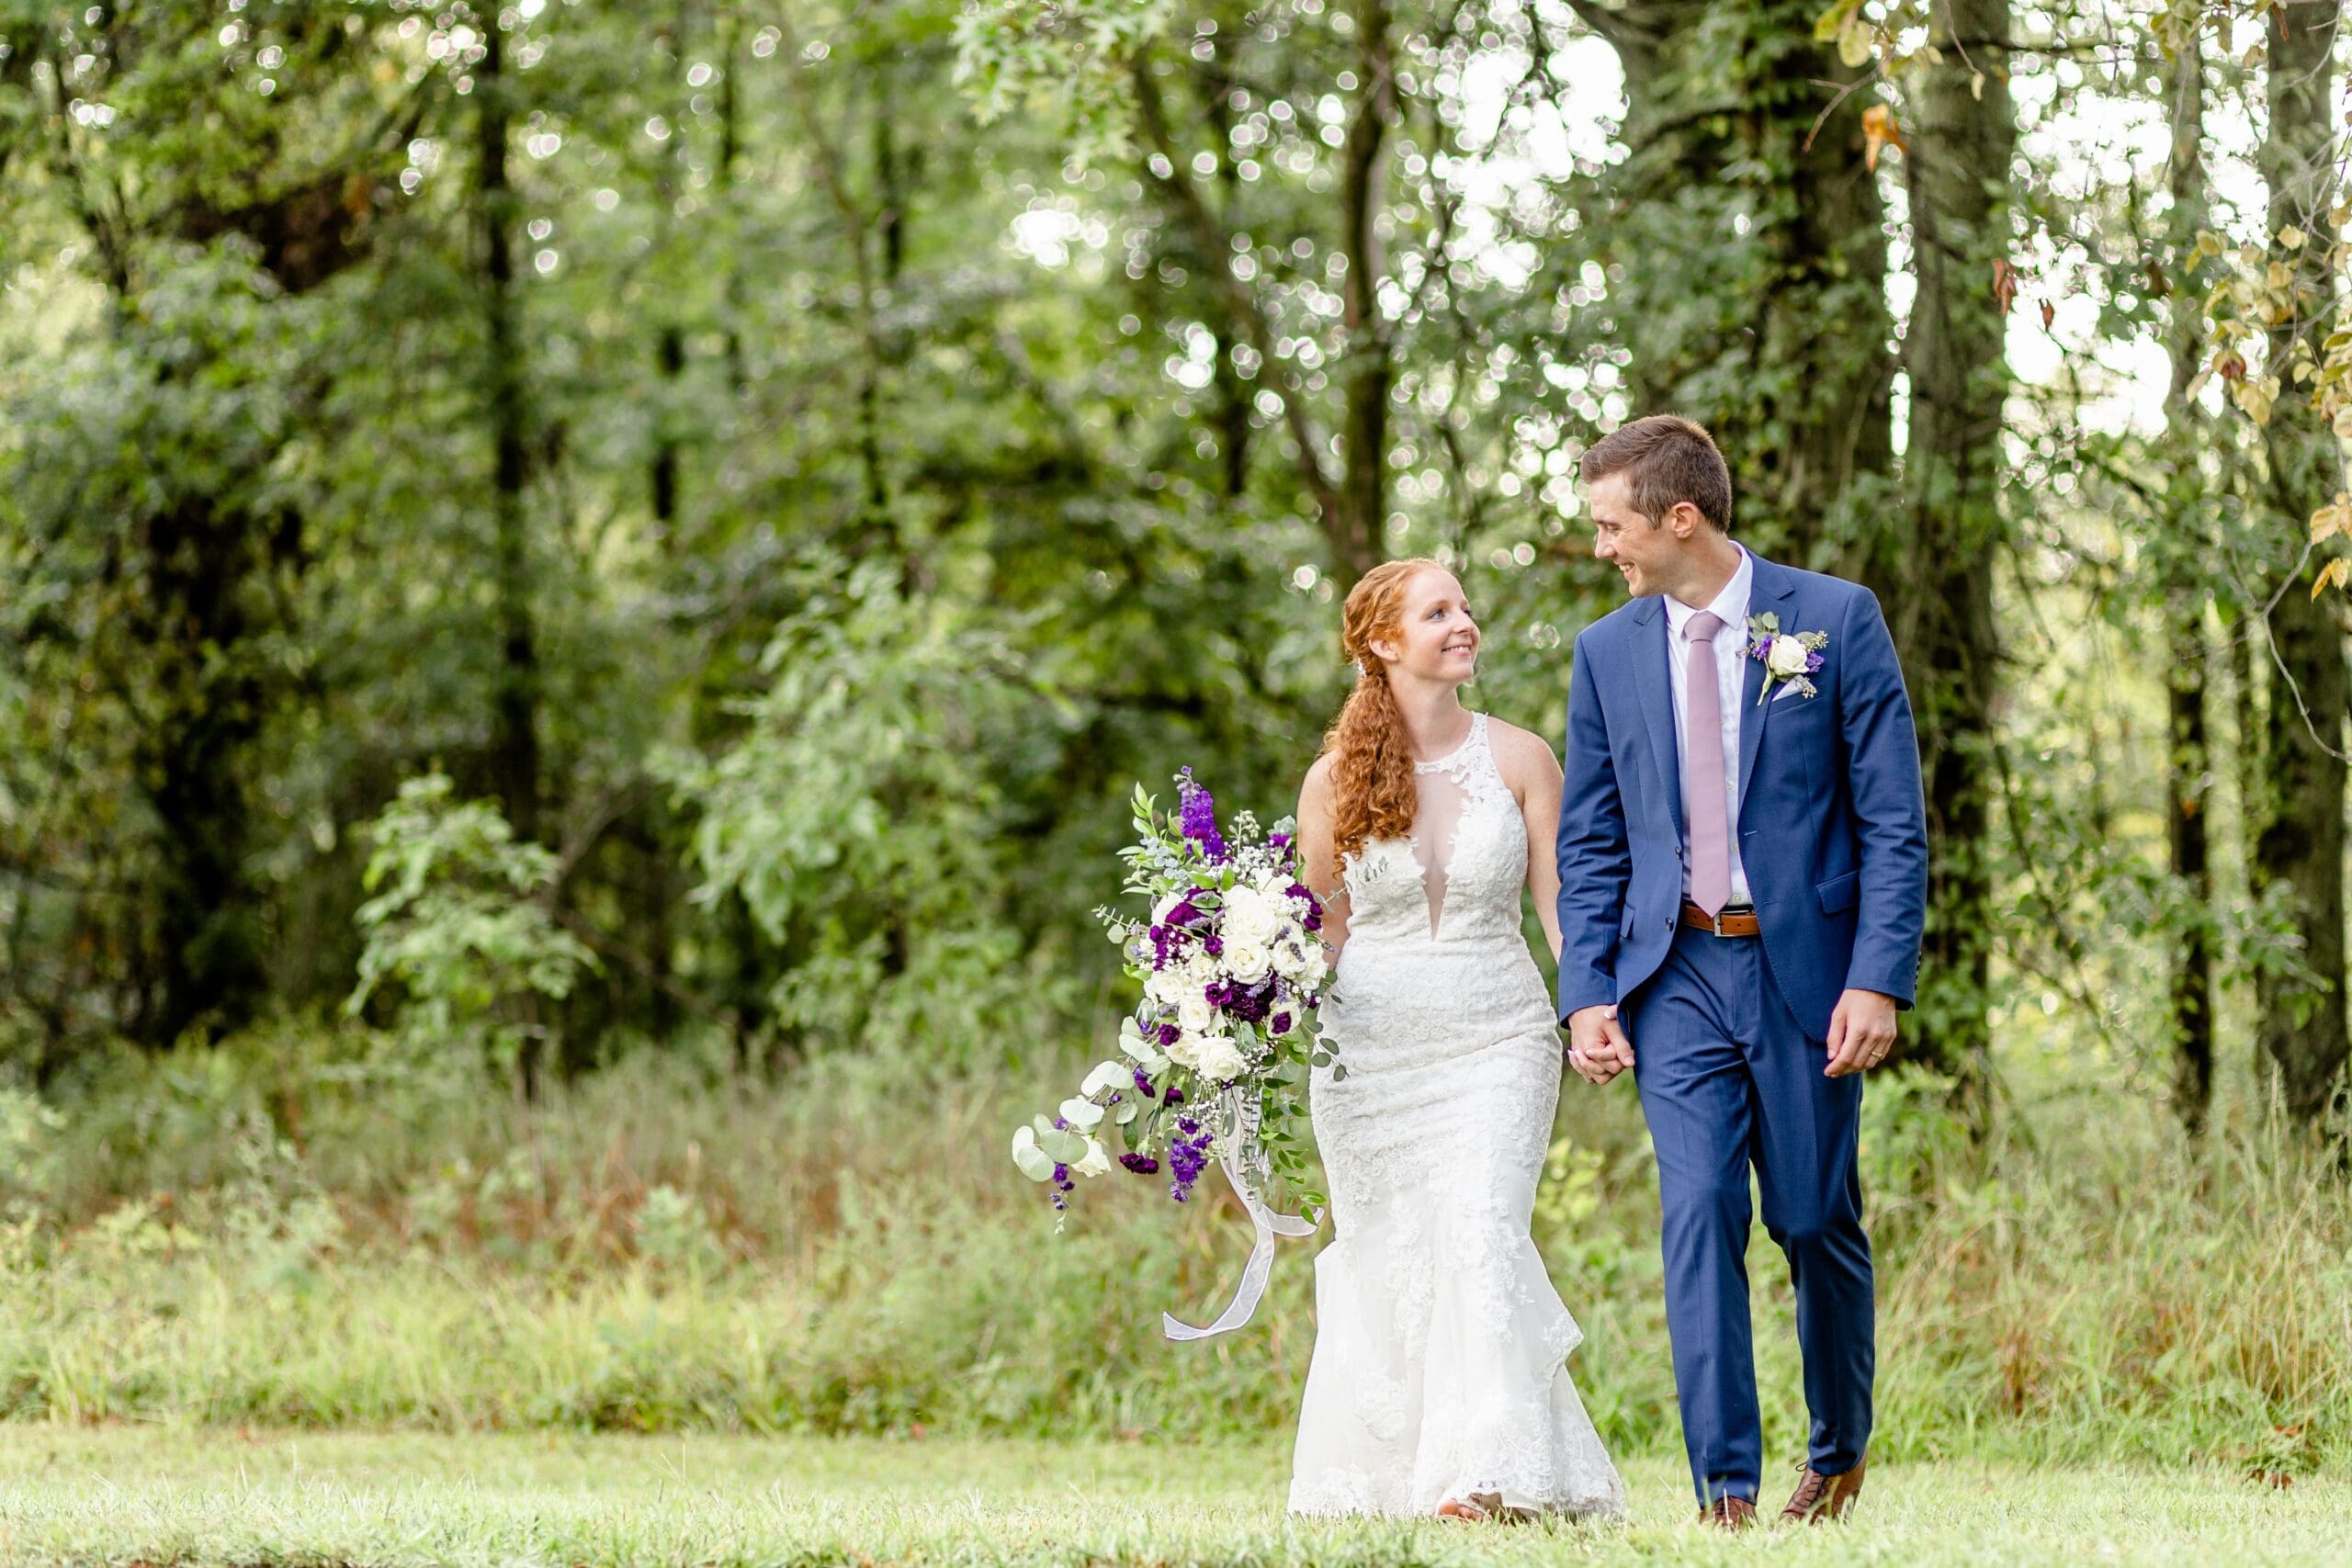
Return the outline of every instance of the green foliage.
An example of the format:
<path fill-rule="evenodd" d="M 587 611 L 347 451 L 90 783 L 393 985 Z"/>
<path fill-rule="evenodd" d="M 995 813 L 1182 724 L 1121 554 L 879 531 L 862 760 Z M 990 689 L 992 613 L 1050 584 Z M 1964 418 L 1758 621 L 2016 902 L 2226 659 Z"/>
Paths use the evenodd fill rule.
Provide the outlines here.
<path fill-rule="evenodd" d="M 835 1046 L 916 1039 L 935 1042 L 953 1059 L 976 1063 L 1002 1055 L 1009 1031 L 1037 1028 L 1069 999 L 1049 953 L 1030 953 L 1000 894 L 1005 881 L 1004 802 L 987 764 L 1003 738 L 1049 696 L 1023 674 L 1001 617 L 954 596 L 904 591 L 890 562 L 820 557 L 790 578 L 801 606 L 781 622 L 759 660 L 766 691 L 734 705 L 746 728 L 717 756 L 672 759 L 667 774 L 695 818 L 695 902 L 708 908 L 737 896 L 787 963 L 769 998 L 782 1028 Z"/>
<path fill-rule="evenodd" d="M 405 782 L 397 798 L 367 830 L 375 847 L 363 876 L 372 897 L 356 914 L 366 939 L 346 1010 L 356 1016 L 388 981 L 402 990 L 401 1029 L 412 1040 L 432 1046 L 475 1046 L 509 1064 L 540 1030 L 529 1021 L 528 998 L 560 1000 L 569 994 L 581 969 L 596 966 L 595 954 L 549 916 L 544 899 L 557 874 L 556 857 L 537 845 L 517 842 L 496 806 L 485 801 L 453 803 L 451 780 L 438 773 Z"/>
<path fill-rule="evenodd" d="M 1147 46 L 1167 34 L 1176 8 L 1172 0 L 1085 0 L 1043 7 L 1019 0 L 995 0 L 966 8 L 957 24 L 956 81 L 971 94 L 976 118 L 985 126 L 1015 112 L 1040 118 L 1071 145 L 1080 161 L 1121 159 L 1134 152 L 1125 73 Z"/>
<path fill-rule="evenodd" d="M 19 1102 L 8 1218 L 0 1226 L 0 1386 L 15 1416 L 272 1425 L 781 1432 L 1255 1437 L 1290 1421 L 1311 1337 L 1312 1269 L 1305 1250 L 1286 1251 L 1256 1325 L 1209 1357 L 1159 1337 L 1158 1312 L 1194 1310 L 1230 1281 L 1249 1235 L 1229 1204 L 1169 1205 L 1158 1183 L 1111 1176 L 1058 1237 L 1035 1188 L 1005 1166 L 999 1129 L 1080 1060 L 1058 1052 L 1013 1082 L 943 1072 L 936 1062 L 828 1053 L 777 1088 L 728 1076 L 728 1051 L 646 1053 L 525 1102 L 385 1062 L 368 1040 L 314 1041 L 306 1071 L 288 1046 L 130 1055 L 69 1100 Z M 1996 1147 L 1972 1146 L 1932 1087 L 1875 1086 L 1862 1149 L 1880 1283 L 1882 1459 L 2205 1461 L 2304 1471 L 2341 1463 L 2352 1414 L 2339 1321 L 2352 1306 L 2352 1207 L 2331 1171 L 2223 1155 L 2189 1159 L 2164 1111 L 2105 1091 L 2086 1116 L 2078 1088 L 2010 1118 Z M 1537 1243 L 1589 1337 L 1574 1360 L 1582 1393 L 1611 1445 L 1632 1457 L 1677 1453 L 1651 1157 L 1630 1095 L 1570 1092 L 1535 1215 Z M 1759 1231 L 1750 1251 L 1767 1435 L 1772 1451 L 1799 1451 L 1804 1425 L 1786 1268 Z"/>

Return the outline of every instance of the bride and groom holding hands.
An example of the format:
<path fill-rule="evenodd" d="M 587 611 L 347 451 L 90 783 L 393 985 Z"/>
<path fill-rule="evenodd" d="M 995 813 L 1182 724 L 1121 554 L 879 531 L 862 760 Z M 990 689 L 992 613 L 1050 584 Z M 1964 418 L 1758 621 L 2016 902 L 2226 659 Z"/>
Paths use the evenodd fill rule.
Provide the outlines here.
<path fill-rule="evenodd" d="M 1579 465 L 1599 556 L 1623 571 L 1632 599 L 1576 638 L 1564 770 L 1542 738 L 1461 706 L 1482 635 L 1453 576 L 1432 561 L 1391 561 L 1364 577 L 1347 598 L 1341 645 L 1361 673 L 1301 794 L 1298 842 L 1338 967 L 1322 1019 L 1347 1072 L 1317 1071 L 1311 1111 L 1330 1188 L 1335 1236 L 1317 1258 L 1317 1334 L 1296 1439 L 1290 1506 L 1300 1513 L 1622 1516 L 1624 1493 L 1564 1364 L 1582 1334 L 1551 1285 L 1529 1227 L 1559 1091 L 1561 1026 L 1569 1066 L 1593 1086 L 1632 1075 L 1657 1155 L 1668 1328 L 1683 1431 L 1702 1518 L 1730 1529 L 1754 1521 L 1764 1464 L 1746 1275 L 1752 1168 L 1767 1229 L 1789 1258 L 1811 1425 L 1802 1472 L 1783 1517 L 1842 1517 L 1861 1490 L 1873 1411 L 1873 1285 L 1856 1157 L 1862 1073 L 1885 1059 L 1915 992 L 1928 878 L 1917 738 L 1893 643 L 1873 595 L 1855 584 L 1763 560 L 1733 539 L 1730 473 L 1705 430 L 1663 415 L 1623 426 L 1586 451 Z M 1557 995 L 1548 995 L 1521 932 L 1524 887 L 1558 956 Z"/>

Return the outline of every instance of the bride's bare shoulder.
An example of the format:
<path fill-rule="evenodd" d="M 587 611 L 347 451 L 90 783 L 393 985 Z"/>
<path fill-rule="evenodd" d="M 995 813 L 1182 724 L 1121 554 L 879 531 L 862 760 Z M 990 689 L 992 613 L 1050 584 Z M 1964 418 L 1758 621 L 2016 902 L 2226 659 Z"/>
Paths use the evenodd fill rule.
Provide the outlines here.
<path fill-rule="evenodd" d="M 1516 786 L 1524 780 L 1530 782 L 1560 775 L 1560 763 L 1548 740 L 1532 731 L 1490 716 L 1488 719 L 1488 745 L 1506 781 Z"/>
<path fill-rule="evenodd" d="M 1330 753 L 1326 752 L 1316 759 L 1305 777 L 1300 798 L 1300 807 L 1302 817 L 1310 811 L 1328 810 L 1332 796 L 1334 760 Z"/>

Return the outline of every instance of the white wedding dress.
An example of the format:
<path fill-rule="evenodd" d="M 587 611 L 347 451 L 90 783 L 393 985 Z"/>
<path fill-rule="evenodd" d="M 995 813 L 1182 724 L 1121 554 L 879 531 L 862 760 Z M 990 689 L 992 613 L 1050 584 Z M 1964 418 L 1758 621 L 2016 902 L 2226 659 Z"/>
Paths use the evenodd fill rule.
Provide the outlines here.
<path fill-rule="evenodd" d="M 1316 1259 L 1317 1333 L 1300 1419 L 1288 1506 L 1296 1513 L 1430 1515 L 1446 1499 L 1499 1498 L 1503 1507 L 1623 1517 L 1624 1493 L 1564 1363 L 1582 1334 L 1556 1294 L 1530 1235 L 1532 1210 L 1556 1103 L 1563 1061 L 1551 1000 L 1522 934 L 1521 915 L 1529 850 L 1521 812 L 1495 766 L 1483 715 L 1474 715 L 1469 738 L 1451 757 L 1419 767 L 1419 802 L 1411 840 L 1374 840 L 1344 864 L 1349 932 L 1322 1019 L 1348 1075 L 1314 1074 L 1311 1118 L 1329 1179 L 1336 1235 Z"/>

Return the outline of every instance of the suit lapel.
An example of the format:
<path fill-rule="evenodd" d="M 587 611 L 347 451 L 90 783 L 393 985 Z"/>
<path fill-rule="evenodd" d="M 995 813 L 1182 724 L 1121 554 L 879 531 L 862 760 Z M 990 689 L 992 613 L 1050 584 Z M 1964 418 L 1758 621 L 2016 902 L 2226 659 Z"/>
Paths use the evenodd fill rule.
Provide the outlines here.
<path fill-rule="evenodd" d="M 1743 818 L 1766 726 L 1775 704 L 1761 699 L 1766 671 L 1761 661 L 1744 654 L 1743 706 L 1741 715 L 1738 795 Z M 1800 629 L 1792 623 L 1795 575 L 1751 552 L 1753 562 L 1749 611 L 1751 615 L 1770 611 L 1777 615 L 1781 633 L 1792 633 Z M 1744 649 L 1751 639 L 1744 626 L 1740 630 Z"/>
<path fill-rule="evenodd" d="M 1674 710 L 1669 689 L 1670 667 L 1668 645 L 1668 624 L 1660 599 L 1654 596 L 1638 601 L 1635 630 L 1633 637 L 1634 671 L 1641 711 L 1651 718 L 1646 727 L 1677 835 L 1684 831 L 1678 738 L 1675 733 Z"/>

